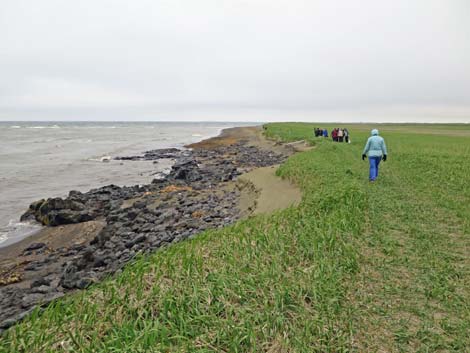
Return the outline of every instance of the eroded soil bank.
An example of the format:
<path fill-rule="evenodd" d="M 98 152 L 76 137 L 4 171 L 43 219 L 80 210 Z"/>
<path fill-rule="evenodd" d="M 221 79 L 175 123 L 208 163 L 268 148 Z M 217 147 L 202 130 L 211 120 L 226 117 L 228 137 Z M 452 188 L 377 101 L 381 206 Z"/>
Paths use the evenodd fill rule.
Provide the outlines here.
<path fill-rule="evenodd" d="M 299 204 L 301 200 L 302 196 L 301 190 L 289 181 L 279 178 L 276 174 L 277 165 L 257 168 L 240 176 L 238 179 L 239 184 L 249 183 L 242 191 L 240 198 L 240 208 L 243 210 L 247 209 L 249 214 L 268 214 L 281 209 L 284 209 L 290 206 Z"/>
<path fill-rule="evenodd" d="M 275 167 L 294 152 L 293 148 L 266 140 L 262 135 L 262 127 L 243 127 L 224 130 L 220 136 L 191 145 L 185 150 L 168 149 L 148 151 L 138 156 L 125 156 L 120 158 L 136 162 L 171 158 L 176 161 L 169 174 L 159 176 L 149 185 L 128 187 L 108 186 L 82 193 L 72 190 L 66 199 L 46 199 L 33 203 L 22 219 L 38 221 L 47 226 L 43 231 L 20 242 L 0 250 L 0 331 L 12 326 L 39 305 L 44 305 L 70 291 L 82 289 L 117 271 L 138 254 L 151 252 L 157 249 L 193 236 L 207 229 L 225 226 L 253 213 L 265 213 L 299 202 L 301 195 L 295 187 L 275 176 Z M 273 198 L 274 192 L 283 197 Z"/>

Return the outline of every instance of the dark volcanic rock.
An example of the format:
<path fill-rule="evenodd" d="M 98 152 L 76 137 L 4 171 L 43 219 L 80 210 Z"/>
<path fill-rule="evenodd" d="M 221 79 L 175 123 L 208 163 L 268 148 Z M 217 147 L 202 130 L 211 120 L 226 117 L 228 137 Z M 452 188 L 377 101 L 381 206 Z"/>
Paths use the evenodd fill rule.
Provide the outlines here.
<path fill-rule="evenodd" d="M 116 157 L 115 160 L 128 160 L 132 161 L 145 160 L 153 160 L 155 161 L 161 159 L 174 159 L 180 157 L 183 151 L 175 148 L 168 148 L 164 149 L 158 149 L 145 152 L 144 155 L 138 156 L 120 157 Z"/>
<path fill-rule="evenodd" d="M 28 211 L 27 211 L 20 217 L 20 221 L 24 222 L 25 221 L 31 221 L 36 219 L 35 216 L 41 206 L 45 201 L 46 200 L 42 199 L 32 203 L 29 207 Z"/>
<path fill-rule="evenodd" d="M 184 180 L 190 182 L 198 181 L 202 178 L 198 164 L 193 158 L 184 158 L 173 165 L 170 173 L 169 178 L 180 180 Z"/>
<path fill-rule="evenodd" d="M 23 308 L 29 308 L 42 302 L 43 302 L 45 297 L 44 294 L 40 293 L 31 293 L 33 294 L 28 294 L 22 298 L 22 302 L 21 304 Z"/>
<path fill-rule="evenodd" d="M 83 203 L 69 199 L 54 198 L 45 200 L 43 200 L 38 207 L 39 202 L 31 204 L 29 210 L 23 215 L 21 219 L 29 219 L 32 214 L 36 220 L 44 225 L 55 226 L 63 224 L 77 223 L 91 220 L 96 217 L 98 212 L 93 209 L 87 209 Z"/>
<path fill-rule="evenodd" d="M 106 260 L 105 262 L 104 258 L 100 257 L 95 257 L 93 264 L 93 267 L 102 267 L 106 265 Z"/>
<path fill-rule="evenodd" d="M 47 287 L 50 283 L 50 281 L 42 277 L 40 277 L 33 281 L 32 282 L 30 286 L 32 288 L 41 286 L 46 285 Z"/>
<path fill-rule="evenodd" d="M 33 243 L 26 248 L 25 249 L 24 251 L 30 251 L 40 249 L 46 246 L 46 245 L 47 244 L 39 242 L 41 243 Z"/>

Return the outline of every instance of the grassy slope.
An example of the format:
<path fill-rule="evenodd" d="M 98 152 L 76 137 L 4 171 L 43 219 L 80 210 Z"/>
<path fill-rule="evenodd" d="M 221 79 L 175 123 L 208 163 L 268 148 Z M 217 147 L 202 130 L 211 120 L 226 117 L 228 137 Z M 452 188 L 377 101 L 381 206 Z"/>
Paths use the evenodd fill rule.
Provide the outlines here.
<path fill-rule="evenodd" d="M 56 303 L 39 316 L 35 314 L 1 338 L 0 351 L 48 352 L 69 351 L 137 352 L 142 351 L 207 352 L 216 351 L 239 352 L 264 351 L 272 352 L 403 351 L 465 351 L 470 345 L 470 272 L 470 190 L 467 186 L 470 172 L 468 127 L 446 127 L 446 136 L 408 133 L 395 127 L 384 127 L 391 159 L 382 165 L 380 181 L 374 184 L 367 183 L 367 164 L 359 159 L 366 135 L 364 126 L 351 126 L 353 144 L 336 144 L 318 139 L 314 150 L 293 156 L 279 169 L 279 175 L 295 180 L 304 190 L 302 205 L 265 217 L 257 217 L 224 229 L 208 232 L 198 238 L 178 244 L 127 267 L 124 273 L 89 290 Z M 287 140 L 309 138 L 313 124 L 269 124 L 267 135 Z"/>

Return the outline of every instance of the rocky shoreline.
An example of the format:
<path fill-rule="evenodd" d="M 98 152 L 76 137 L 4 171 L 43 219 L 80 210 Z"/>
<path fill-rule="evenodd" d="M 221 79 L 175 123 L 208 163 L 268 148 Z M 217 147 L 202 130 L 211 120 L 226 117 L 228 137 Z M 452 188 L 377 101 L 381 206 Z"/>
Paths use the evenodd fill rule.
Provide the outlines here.
<path fill-rule="evenodd" d="M 138 162 L 142 160 L 158 162 L 162 158 L 172 158 L 176 161 L 168 174 L 159 174 L 149 185 L 126 187 L 111 185 L 91 190 L 85 193 L 71 191 L 66 199 L 55 198 L 35 201 L 21 219 L 41 222 L 51 233 L 45 241 L 28 241 L 20 245 L 0 262 L 0 332 L 12 326 L 38 306 L 43 306 L 71 291 L 83 289 L 118 271 L 138 254 L 153 252 L 157 249 L 193 236 L 207 229 L 227 226 L 241 218 L 243 211 L 239 209 L 240 187 L 236 182 L 238 176 L 253 169 L 282 163 L 293 151 L 285 146 L 277 146 L 263 139 L 260 127 L 225 129 L 220 136 L 192 145 L 187 149 L 164 149 L 148 151 L 138 156 L 125 156 L 117 158 Z M 67 242 L 56 242 L 62 236 Z"/>

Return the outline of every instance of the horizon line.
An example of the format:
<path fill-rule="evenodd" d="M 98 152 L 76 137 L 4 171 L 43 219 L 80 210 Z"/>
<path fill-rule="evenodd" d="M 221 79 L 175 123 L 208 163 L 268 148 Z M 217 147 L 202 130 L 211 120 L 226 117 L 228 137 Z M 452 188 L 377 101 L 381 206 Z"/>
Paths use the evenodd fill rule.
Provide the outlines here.
<path fill-rule="evenodd" d="M 385 121 L 381 122 L 359 121 L 355 122 L 337 121 L 269 121 L 247 121 L 231 120 L 227 121 L 221 120 L 178 120 L 174 121 L 166 120 L 7 120 L 3 121 L 0 121 L 0 123 L 87 123 L 93 123 L 97 122 L 102 123 L 171 123 L 175 124 L 184 123 L 229 123 L 258 124 L 281 123 L 305 123 L 328 124 L 360 124 L 364 125 L 369 124 L 375 124 L 380 125 L 382 124 L 397 125 L 466 125 L 470 124 L 470 121 L 464 122 L 397 122 Z"/>

